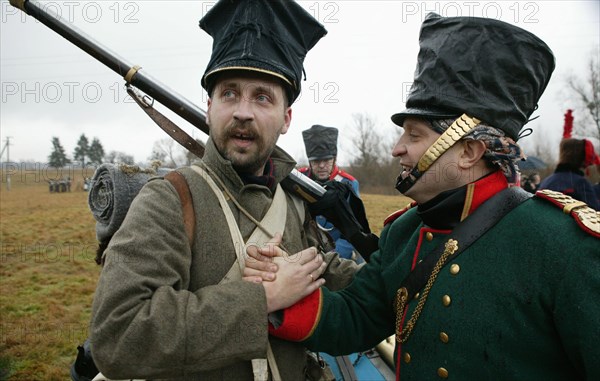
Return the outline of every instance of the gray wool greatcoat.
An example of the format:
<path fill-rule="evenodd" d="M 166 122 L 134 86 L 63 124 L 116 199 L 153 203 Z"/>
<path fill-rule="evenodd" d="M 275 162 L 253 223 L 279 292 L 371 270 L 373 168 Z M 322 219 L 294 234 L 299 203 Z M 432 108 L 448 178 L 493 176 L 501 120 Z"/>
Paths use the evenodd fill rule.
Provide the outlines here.
<path fill-rule="evenodd" d="M 251 358 L 265 358 L 269 339 L 283 380 L 304 380 L 305 352 L 301 344 L 284 341 L 268 336 L 266 297 L 263 285 L 240 281 L 217 285 L 234 263 L 236 255 L 224 215 L 213 192 L 202 178 L 189 167 L 178 170 L 187 178 L 192 195 L 196 218 L 195 242 L 191 249 L 184 228 L 182 210 L 178 194 L 169 182 L 160 178 L 149 181 L 135 199 L 121 227 L 113 237 L 106 251 L 106 259 L 94 297 L 90 336 L 94 360 L 102 373 L 111 379 L 220 380 L 253 380 Z M 272 203 L 272 193 L 267 187 L 254 184 L 244 185 L 228 160 L 222 159 L 210 138 L 202 161 L 216 172 L 244 208 L 260 221 Z M 288 194 L 287 218 L 283 239 L 284 247 L 293 253 L 317 244 L 315 236 L 307 227 L 311 216 L 307 214 L 301 218 Z M 326 254 L 326 261 L 330 262 L 325 276 L 328 287 L 341 288 L 349 283 L 356 269 L 354 262 L 340 260 L 336 254 Z M 295 161 L 281 149 L 276 148 L 272 155 L 275 179 L 278 183 L 294 168 Z M 256 226 L 229 201 L 232 210 L 244 239 L 248 238 Z"/>

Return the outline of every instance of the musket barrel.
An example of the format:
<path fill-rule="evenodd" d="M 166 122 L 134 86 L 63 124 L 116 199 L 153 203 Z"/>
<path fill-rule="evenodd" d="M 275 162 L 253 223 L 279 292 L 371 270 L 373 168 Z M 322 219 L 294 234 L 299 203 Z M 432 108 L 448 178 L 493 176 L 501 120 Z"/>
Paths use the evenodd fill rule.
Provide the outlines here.
<path fill-rule="evenodd" d="M 89 36 L 78 28 L 63 20 L 61 16 L 48 7 L 44 8 L 43 4 L 36 0 L 10 0 L 10 4 L 30 15 L 99 61 L 122 77 L 127 81 L 208 135 L 210 130 L 206 122 L 206 113 L 184 97 L 163 84 L 127 61 Z M 284 183 L 289 184 L 290 189 L 304 198 L 309 202 L 314 202 L 325 193 L 325 189 L 314 181 L 298 172 L 296 176 L 289 176 Z M 295 191 L 298 186 L 305 190 L 310 190 L 308 199 L 304 191 L 299 193 Z"/>
<path fill-rule="evenodd" d="M 130 73 L 134 66 L 114 52 L 101 44 L 78 28 L 65 21 L 49 7 L 44 7 L 38 0 L 10 0 L 10 4 L 30 15 L 87 53 L 124 78 Z M 205 133 L 209 134 L 209 128 L 205 121 L 205 112 L 181 95 L 177 93 L 142 71 L 138 70 L 127 80 L 133 85 L 171 110 Z"/>
<path fill-rule="evenodd" d="M 142 71 L 138 71 L 131 83 L 136 87 L 148 94 L 160 103 L 164 105 L 202 131 L 208 135 L 210 129 L 206 123 L 206 116 L 205 112 L 190 101 L 169 88 L 155 79 L 149 74 Z"/>

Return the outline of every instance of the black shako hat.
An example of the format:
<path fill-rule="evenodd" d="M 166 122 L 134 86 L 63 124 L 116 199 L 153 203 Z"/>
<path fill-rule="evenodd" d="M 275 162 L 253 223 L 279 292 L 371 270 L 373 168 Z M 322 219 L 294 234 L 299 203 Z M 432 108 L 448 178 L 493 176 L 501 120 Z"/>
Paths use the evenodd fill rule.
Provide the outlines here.
<path fill-rule="evenodd" d="M 214 82 L 214 74 L 227 70 L 249 70 L 269 74 L 279 78 L 286 84 L 289 104 L 293 103 L 300 93 L 304 59 L 307 53 L 327 32 L 321 24 L 299 5 L 295 1 L 275 0 L 219 0 L 200 21 L 200 27 L 213 37 L 213 48 L 211 58 L 202 79 L 202 85 L 210 95 Z"/>
<path fill-rule="evenodd" d="M 444 17 L 430 12 L 421 26 L 419 42 L 420 46 L 414 80 L 406 104 L 406 110 L 393 115 L 390 119 L 401 127 L 405 118 L 411 116 L 435 119 L 457 117 L 465 113 L 501 130 L 516 141 L 520 130 L 528 121 L 549 81 L 555 66 L 554 54 L 545 43 L 533 34 L 520 28 L 498 20 L 472 17 Z"/>
<path fill-rule="evenodd" d="M 328 127 L 320 125 L 313 125 L 312 127 L 302 132 L 304 142 L 307 156 L 309 161 L 329 159 L 337 156 L 337 149 L 338 129 L 333 127 Z"/>

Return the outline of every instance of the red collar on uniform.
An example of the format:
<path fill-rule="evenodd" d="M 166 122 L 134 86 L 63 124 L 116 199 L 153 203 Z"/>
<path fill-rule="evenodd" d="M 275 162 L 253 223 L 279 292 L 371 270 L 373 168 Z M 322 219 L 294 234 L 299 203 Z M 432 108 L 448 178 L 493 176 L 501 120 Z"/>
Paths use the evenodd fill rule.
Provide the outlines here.
<path fill-rule="evenodd" d="M 424 221 L 426 225 L 442 229 L 452 229 L 461 221 L 469 215 L 485 201 L 502 190 L 508 187 L 508 183 L 505 177 L 501 171 L 496 171 L 474 182 L 453 190 L 444 192 L 426 203 L 419 205 L 419 215 Z M 411 208 L 418 205 L 414 201 L 406 207 L 389 215 L 385 220 L 384 225 L 391 223 Z"/>
<path fill-rule="evenodd" d="M 503 189 L 507 188 L 508 184 L 506 179 L 501 171 L 496 171 L 485 176 L 473 182 L 458 188 L 442 192 L 429 201 L 418 205 L 418 209 L 417 213 L 426 225 L 436 229 L 441 229 L 450 230 L 454 228 L 475 210 L 484 202 Z"/>
<path fill-rule="evenodd" d="M 329 180 L 333 180 L 340 171 L 338 166 L 336 165 L 338 164 L 334 164 L 333 170 L 332 171 L 329 177 Z"/>
<path fill-rule="evenodd" d="M 484 202 L 502 190 L 508 188 L 508 182 L 502 171 L 497 171 L 493 173 L 467 185 L 466 188 L 466 193 L 461 220 L 463 220 L 475 210 Z"/>

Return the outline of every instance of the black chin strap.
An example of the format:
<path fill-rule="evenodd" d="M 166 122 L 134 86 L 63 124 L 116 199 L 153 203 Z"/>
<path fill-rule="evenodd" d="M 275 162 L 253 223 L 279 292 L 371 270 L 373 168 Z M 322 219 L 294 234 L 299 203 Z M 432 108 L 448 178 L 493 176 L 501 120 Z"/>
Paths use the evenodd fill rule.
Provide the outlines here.
<path fill-rule="evenodd" d="M 397 180 L 395 188 L 401 193 L 403 193 L 410 189 L 422 175 L 423 173 L 419 171 L 418 167 L 414 167 L 411 171 L 407 177 L 403 179 L 401 175 L 397 177 Z"/>

